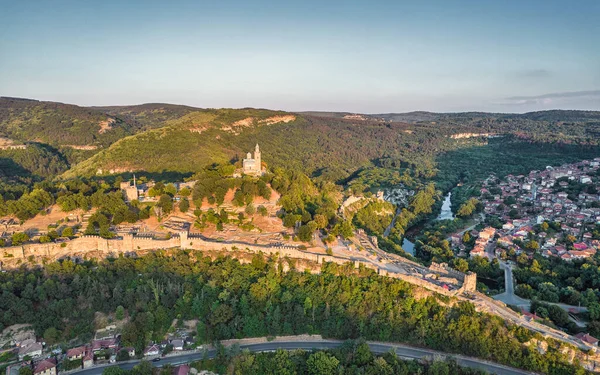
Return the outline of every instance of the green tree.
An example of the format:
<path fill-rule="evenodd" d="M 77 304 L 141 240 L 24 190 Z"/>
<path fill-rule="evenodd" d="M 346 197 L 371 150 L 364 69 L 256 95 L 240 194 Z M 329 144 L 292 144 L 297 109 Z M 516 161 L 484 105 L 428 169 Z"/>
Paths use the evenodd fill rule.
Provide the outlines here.
<path fill-rule="evenodd" d="M 469 266 L 468 262 L 464 259 L 460 258 L 456 258 L 455 260 L 454 258 L 453 264 L 454 268 L 459 271 L 465 273 L 468 271 L 469 267 Z"/>
<path fill-rule="evenodd" d="M 162 194 L 164 195 L 161 195 L 158 203 L 157 204 L 162 210 L 163 214 L 167 215 L 172 212 L 173 208 L 173 200 L 171 196 L 167 194 Z"/>
<path fill-rule="evenodd" d="M 61 333 L 54 327 L 50 327 L 45 330 L 43 335 L 44 339 L 49 345 L 53 345 L 57 343 L 59 341 Z"/>
<path fill-rule="evenodd" d="M 52 241 L 51 237 L 47 235 L 42 235 L 41 237 L 40 235 L 39 242 L 42 243 L 48 243 Z"/>
<path fill-rule="evenodd" d="M 123 320 L 125 317 L 125 310 L 123 306 L 119 305 L 116 309 L 115 314 L 115 318 L 118 320 Z"/>
<path fill-rule="evenodd" d="M 63 229 L 62 233 L 62 237 L 70 238 L 71 237 L 74 235 L 73 228 L 71 227 L 67 227 Z"/>
<path fill-rule="evenodd" d="M 310 355 L 306 363 L 308 373 L 312 375 L 333 375 L 337 374 L 338 365 L 340 363 L 338 359 L 324 352 L 318 352 Z"/>
<path fill-rule="evenodd" d="M 188 187 L 184 187 L 179 191 L 179 195 L 183 197 L 189 197 L 191 193 L 191 192 Z"/>
<path fill-rule="evenodd" d="M 22 244 L 30 240 L 30 236 L 23 232 L 17 232 L 13 234 L 11 238 L 11 242 L 13 246 L 17 246 Z"/>
<path fill-rule="evenodd" d="M 268 216 L 268 212 L 267 208 L 263 205 L 260 205 L 257 210 L 258 213 L 262 216 Z"/>
<path fill-rule="evenodd" d="M 184 197 L 180 199 L 179 206 L 179 210 L 183 213 L 187 212 L 189 210 L 190 206 L 188 198 Z"/>

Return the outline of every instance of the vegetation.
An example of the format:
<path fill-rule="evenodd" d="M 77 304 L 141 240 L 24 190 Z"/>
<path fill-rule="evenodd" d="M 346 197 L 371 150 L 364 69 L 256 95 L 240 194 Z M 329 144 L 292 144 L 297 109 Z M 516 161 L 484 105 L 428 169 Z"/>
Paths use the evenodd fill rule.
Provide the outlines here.
<path fill-rule="evenodd" d="M 68 260 L 47 265 L 45 269 L 15 270 L 0 274 L 0 327 L 21 323 L 32 323 L 38 335 L 56 337 L 57 341 L 67 341 L 75 337 L 91 338 L 95 311 L 110 313 L 123 306 L 130 318 L 122 333 L 123 345 L 134 346 L 138 352 L 152 339 L 160 339 L 171 325 L 173 318 L 198 319 L 196 339 L 198 343 L 231 338 L 308 333 L 320 333 L 325 336 L 345 339 L 363 337 L 367 339 L 402 342 L 489 359 L 514 366 L 551 374 L 573 374 L 579 371 L 577 366 L 569 364 L 553 343 L 545 355 L 527 347 L 523 344 L 537 335 L 525 329 L 507 324 L 499 318 L 475 311 L 474 306 L 465 302 L 446 308 L 434 296 L 416 299 L 413 287 L 403 281 L 379 277 L 369 270 L 360 270 L 360 275 L 353 274 L 352 267 L 324 264 L 320 275 L 292 271 L 283 273 L 275 260 L 256 255 L 249 265 L 227 258 L 212 261 L 198 253 L 178 251 L 169 256 L 159 251 L 142 258 L 121 258 L 77 265 Z"/>
<path fill-rule="evenodd" d="M 312 374 L 316 375 L 329 374 L 401 375 L 416 374 L 431 375 L 454 374 L 458 375 L 477 374 L 483 374 L 482 372 L 461 367 L 451 361 L 436 361 L 427 363 L 400 360 L 392 351 L 381 355 L 374 355 L 364 341 L 346 341 L 340 348 L 326 351 L 305 351 L 301 350 L 289 351 L 280 350 L 270 353 L 260 353 L 254 354 L 247 351 L 240 351 L 234 347 L 227 349 L 219 347 L 217 351 L 217 357 L 213 360 L 205 360 L 192 364 L 196 369 L 214 371 L 220 374 Z"/>

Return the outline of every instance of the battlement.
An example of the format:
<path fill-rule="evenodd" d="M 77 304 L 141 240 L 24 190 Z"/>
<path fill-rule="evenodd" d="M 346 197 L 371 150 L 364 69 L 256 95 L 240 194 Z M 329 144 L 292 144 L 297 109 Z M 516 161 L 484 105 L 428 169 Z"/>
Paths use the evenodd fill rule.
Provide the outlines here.
<path fill-rule="evenodd" d="M 383 276 L 400 279 L 445 295 L 453 296 L 466 291 L 474 291 L 476 284 L 476 273 L 462 273 L 451 268 L 446 264 L 431 263 L 430 270 L 436 273 L 455 278 L 463 283 L 459 289 L 449 291 L 425 280 L 408 275 L 389 271 L 379 267 L 373 263 L 361 261 L 352 261 L 348 259 L 302 251 L 297 247 L 284 245 L 276 246 L 259 245 L 236 242 L 225 242 L 208 239 L 198 233 L 190 233 L 182 231 L 166 239 L 155 239 L 151 234 L 125 234 L 120 238 L 107 239 L 94 235 L 84 236 L 60 243 L 30 244 L 0 249 L 0 265 L 6 268 L 17 267 L 26 260 L 34 260 L 39 263 L 43 261 L 54 260 L 69 257 L 76 257 L 84 259 L 91 258 L 112 257 L 121 254 L 134 254 L 139 251 L 149 251 L 174 248 L 204 251 L 223 250 L 233 254 L 240 252 L 262 253 L 271 256 L 276 256 L 280 258 L 301 259 L 311 262 L 316 265 L 328 262 L 344 265 L 350 263 L 356 268 L 363 267 L 370 269 Z"/>

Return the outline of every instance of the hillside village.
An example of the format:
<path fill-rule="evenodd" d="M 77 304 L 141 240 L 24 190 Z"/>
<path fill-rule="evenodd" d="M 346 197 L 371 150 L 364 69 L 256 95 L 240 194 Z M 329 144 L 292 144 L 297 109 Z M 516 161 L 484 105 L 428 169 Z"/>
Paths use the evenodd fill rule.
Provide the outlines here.
<path fill-rule="evenodd" d="M 472 230 L 467 238 L 456 234 L 451 237 L 453 245 L 464 251 L 469 244 L 465 245 L 465 239 L 476 239 L 470 251 L 470 256 L 499 257 L 505 259 L 523 254 L 530 255 L 534 252 L 539 252 L 546 257 L 559 257 L 566 261 L 585 258 L 593 256 L 600 246 L 600 232 L 598 226 L 600 222 L 600 158 L 555 167 L 549 167 L 541 171 L 531 171 L 528 175 L 508 176 L 501 180 L 492 175 L 484 181 L 479 200 L 490 225 L 480 231 Z"/>

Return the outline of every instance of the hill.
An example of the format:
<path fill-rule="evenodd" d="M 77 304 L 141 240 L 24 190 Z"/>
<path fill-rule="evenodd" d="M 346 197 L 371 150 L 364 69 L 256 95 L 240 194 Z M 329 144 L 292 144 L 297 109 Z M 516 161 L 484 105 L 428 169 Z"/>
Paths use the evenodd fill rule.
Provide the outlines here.
<path fill-rule="evenodd" d="M 135 127 L 118 117 L 111 116 L 97 109 L 81 107 L 74 105 L 60 103 L 18 99 L 2 97 L 0 101 L 0 136 L 23 142 L 36 142 L 48 144 L 56 147 L 69 145 L 82 146 L 87 145 L 106 146 L 118 139 L 135 132 Z"/>
<path fill-rule="evenodd" d="M 454 113 L 419 112 L 378 114 L 356 114 L 345 112 L 314 112 L 292 113 L 259 109 L 203 109 L 173 104 L 151 103 L 141 105 L 86 108 L 67 104 L 10 98 L 0 98 L 0 135 L 7 144 L 26 144 L 31 150 L 1 151 L 0 156 L 4 160 L 1 175 L 5 177 L 13 175 L 33 180 L 53 177 L 64 172 L 63 178 L 134 171 L 194 173 L 211 163 L 238 162 L 259 142 L 263 150 L 263 159 L 269 166 L 300 170 L 313 177 L 344 183 L 355 181 L 370 186 L 374 183 L 410 183 L 437 175 L 439 167 L 452 168 L 447 161 L 454 157 L 462 159 L 460 165 L 465 165 L 464 154 L 473 158 L 488 141 L 477 134 L 498 134 L 507 136 L 500 143 L 516 142 L 517 146 L 503 148 L 519 152 L 519 142 L 552 145 L 564 144 L 596 146 L 600 137 L 600 112 L 582 111 L 546 111 L 521 114 L 500 114 L 476 112 Z M 503 147 L 496 147 L 493 155 L 485 154 L 491 161 Z M 451 139 L 450 135 L 460 135 L 462 139 Z M 454 152 L 472 148 L 474 152 Z M 552 150 L 553 159 L 561 152 Z M 528 154 L 535 154 L 536 147 Z M 38 167 L 48 164 L 53 167 Z"/>
<path fill-rule="evenodd" d="M 252 150 L 255 143 L 259 143 L 264 151 L 263 159 L 269 166 L 297 169 L 316 177 L 321 176 L 336 180 L 347 177 L 361 168 L 370 166 L 381 157 L 402 159 L 409 163 L 417 163 L 426 155 L 432 156 L 437 152 L 450 147 L 451 141 L 441 133 L 432 128 L 422 127 L 416 132 L 408 124 L 373 121 L 358 121 L 252 109 L 235 110 L 208 110 L 191 112 L 177 119 L 166 122 L 166 126 L 125 138 L 70 170 L 64 177 L 95 174 L 100 168 L 103 172 L 111 170 L 115 173 L 128 171 L 143 170 L 150 172 L 167 171 L 196 171 L 213 162 L 239 161 L 247 151 Z"/>
<path fill-rule="evenodd" d="M 177 119 L 191 112 L 200 111 L 200 109 L 188 106 L 158 103 L 149 103 L 139 105 L 123 106 L 91 107 L 109 115 L 124 119 L 127 123 L 132 124 L 136 130 L 147 130 L 159 127 L 164 126 L 165 122 Z"/>

